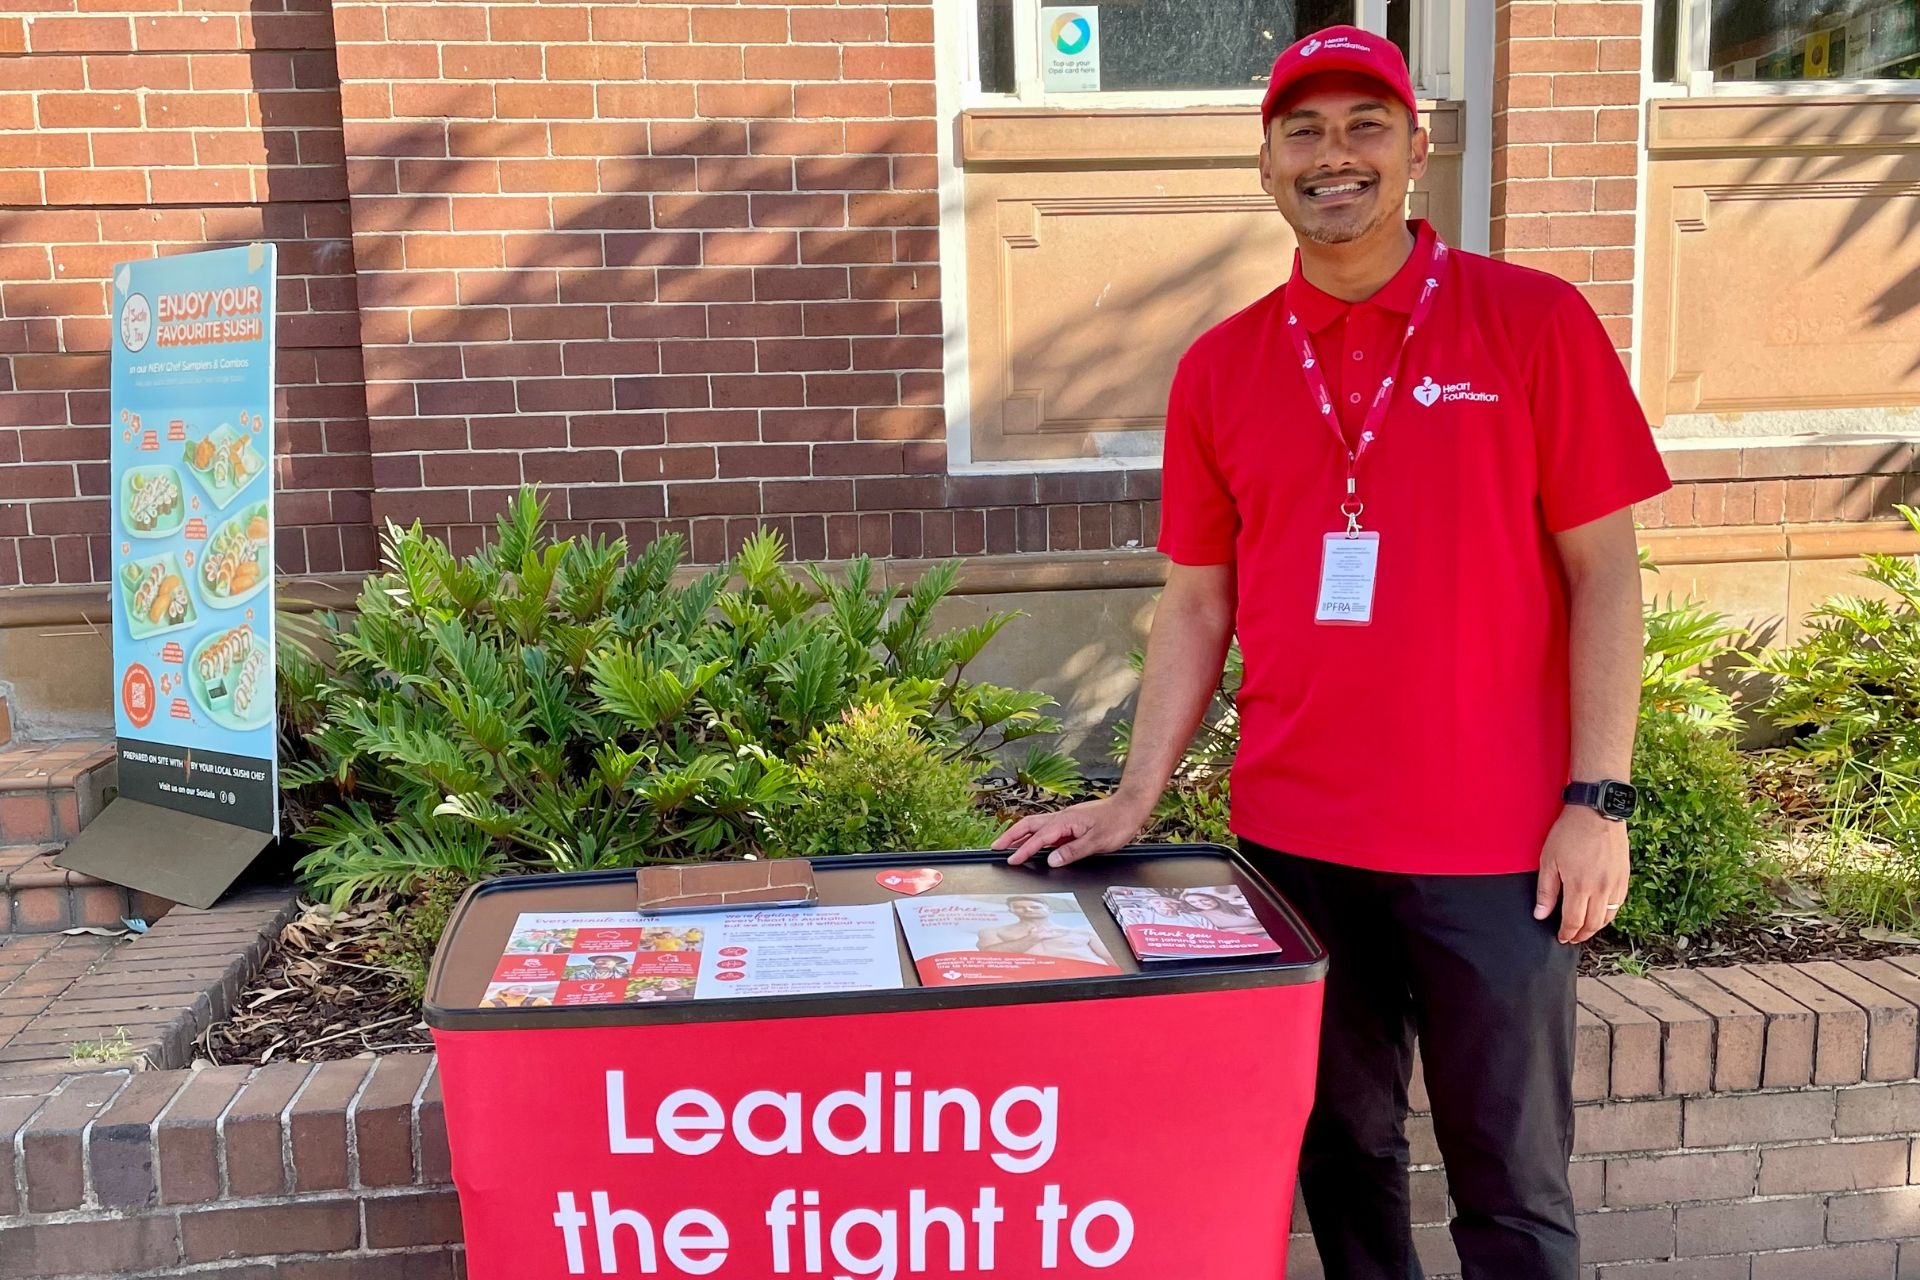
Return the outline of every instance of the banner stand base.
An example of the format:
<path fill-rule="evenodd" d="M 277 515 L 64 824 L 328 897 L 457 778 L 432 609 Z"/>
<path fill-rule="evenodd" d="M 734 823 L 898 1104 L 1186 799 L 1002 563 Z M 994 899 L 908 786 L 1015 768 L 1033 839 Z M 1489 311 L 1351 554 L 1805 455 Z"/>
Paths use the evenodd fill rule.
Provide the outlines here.
<path fill-rule="evenodd" d="M 203 909 L 211 907 L 274 838 L 268 833 L 122 797 L 114 800 L 53 860 L 55 865 L 176 902 Z"/>

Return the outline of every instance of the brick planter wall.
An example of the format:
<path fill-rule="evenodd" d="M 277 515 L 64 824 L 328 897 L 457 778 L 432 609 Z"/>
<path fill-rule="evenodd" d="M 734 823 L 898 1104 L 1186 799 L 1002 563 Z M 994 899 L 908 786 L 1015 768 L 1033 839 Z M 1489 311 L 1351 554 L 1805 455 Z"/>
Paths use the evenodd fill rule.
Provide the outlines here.
<path fill-rule="evenodd" d="M 459 1274 L 459 1211 L 451 1188 L 433 1057 L 419 1054 L 337 1063 L 73 1076 L 52 1096 L 0 1096 L 0 1277 L 162 1275 L 220 1276 L 223 1280 L 437 1280 Z"/>
<path fill-rule="evenodd" d="M 1920 1019 L 1920 958 L 1761 966 L 1582 981 L 1576 1092 L 1580 1100 L 1574 1179 L 1590 1280 L 1781 1280 L 1813 1276 L 1889 1280 L 1920 1275 L 1920 1080 L 1916 1079 L 1916 1021 Z M 226 1280 L 425 1280 L 462 1274 L 459 1224 L 433 1057 L 414 1055 L 337 1063 L 77 1076 L 44 1093 L 0 1091 L 0 1275 L 12 1279 L 114 1275 L 219 1276 Z M 1430 1275 L 1453 1273 L 1444 1177 L 1425 1114 L 1412 1118 L 1416 1231 Z M 1295 1237 L 1293 1280 L 1320 1275 L 1307 1237 Z"/>

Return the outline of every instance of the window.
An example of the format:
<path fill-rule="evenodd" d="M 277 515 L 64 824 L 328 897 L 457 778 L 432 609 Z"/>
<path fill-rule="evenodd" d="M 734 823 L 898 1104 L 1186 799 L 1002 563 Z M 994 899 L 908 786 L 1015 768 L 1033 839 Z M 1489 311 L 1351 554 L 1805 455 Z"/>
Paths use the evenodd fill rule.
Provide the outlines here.
<path fill-rule="evenodd" d="M 1702 88 L 1726 84 L 1838 88 L 1839 82 L 1902 81 L 1920 79 L 1920 0 L 1656 0 L 1655 79 Z"/>
<path fill-rule="evenodd" d="M 1254 95 L 1263 88 L 1277 54 L 1300 36 L 1333 25 L 1353 22 L 1383 31 L 1414 61 L 1416 84 L 1430 87 L 1415 56 L 1416 0 L 1113 0 L 1075 5 L 1066 0 L 976 0 L 974 99 L 984 101 L 1011 98 L 1023 101 L 1083 101 L 1088 94 Z"/>

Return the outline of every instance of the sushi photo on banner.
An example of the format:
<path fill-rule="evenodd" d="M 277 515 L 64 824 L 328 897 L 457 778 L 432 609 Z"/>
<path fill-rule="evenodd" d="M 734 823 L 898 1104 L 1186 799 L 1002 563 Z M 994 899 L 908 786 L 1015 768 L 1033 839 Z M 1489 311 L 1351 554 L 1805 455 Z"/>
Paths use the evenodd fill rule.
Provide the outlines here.
<path fill-rule="evenodd" d="M 273 452 L 275 363 L 275 246 L 250 245 L 119 264 L 112 279 L 113 339 L 110 373 L 110 500 L 115 710 L 121 796 L 277 835 Z"/>

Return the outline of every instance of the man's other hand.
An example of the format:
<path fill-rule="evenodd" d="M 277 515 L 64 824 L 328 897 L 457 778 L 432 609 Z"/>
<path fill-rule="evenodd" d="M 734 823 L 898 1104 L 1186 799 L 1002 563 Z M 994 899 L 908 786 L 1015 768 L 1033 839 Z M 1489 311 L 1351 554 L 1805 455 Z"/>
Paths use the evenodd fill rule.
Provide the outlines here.
<path fill-rule="evenodd" d="M 1041 852 L 1050 850 L 1046 864 L 1059 868 L 1086 857 L 1118 850 L 1133 841 L 1151 816 L 1153 805 L 1117 795 L 1075 805 L 1055 812 L 1031 815 L 1015 823 L 992 844 L 994 850 L 1012 850 L 1007 863 L 1019 866 Z"/>
<path fill-rule="evenodd" d="M 1558 934 L 1560 943 L 1582 944 L 1613 919 L 1625 898 L 1629 882 L 1630 860 L 1626 826 L 1582 807 L 1568 806 L 1551 831 L 1543 851 L 1536 896 L 1535 919 L 1546 920 L 1557 902 L 1561 911 Z"/>

